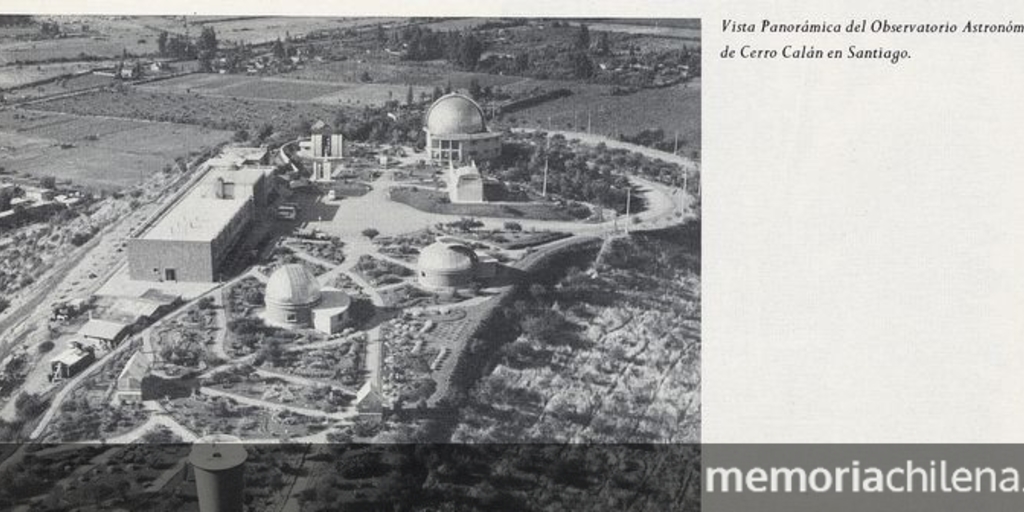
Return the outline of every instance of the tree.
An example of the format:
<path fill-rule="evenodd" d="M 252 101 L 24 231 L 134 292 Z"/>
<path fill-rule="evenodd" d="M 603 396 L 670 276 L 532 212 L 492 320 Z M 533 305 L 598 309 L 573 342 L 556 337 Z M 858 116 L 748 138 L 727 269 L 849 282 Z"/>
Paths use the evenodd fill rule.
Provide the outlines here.
<path fill-rule="evenodd" d="M 578 32 L 575 44 L 576 49 L 581 51 L 585 51 L 589 49 L 590 43 L 590 39 L 589 30 L 586 24 L 581 23 L 580 28 Z"/>
<path fill-rule="evenodd" d="M 512 232 L 518 232 L 522 231 L 522 226 L 520 223 L 513 221 L 506 221 L 504 225 L 505 230 Z"/>
<path fill-rule="evenodd" d="M 477 100 L 481 97 L 482 93 L 482 89 L 479 82 L 475 77 L 470 82 L 468 90 L 469 94 L 472 99 Z"/>
<path fill-rule="evenodd" d="M 167 54 L 168 46 L 167 47 L 169 34 L 165 31 L 161 31 L 157 38 L 158 52 L 161 56 L 165 56 Z"/>
<path fill-rule="evenodd" d="M 248 131 L 245 128 L 237 130 L 234 134 L 233 139 L 236 142 L 240 143 L 244 142 L 248 140 L 250 136 Z"/>
<path fill-rule="evenodd" d="M 594 76 L 594 66 L 592 61 L 588 55 L 585 52 L 579 51 L 573 54 L 572 61 L 574 76 L 580 79 L 588 79 Z"/>
<path fill-rule="evenodd" d="M 374 228 L 367 228 L 362 230 L 361 234 L 365 237 L 371 240 L 379 235 L 379 231 Z"/>
<path fill-rule="evenodd" d="M 407 90 L 406 99 L 406 105 L 411 107 L 414 101 L 414 96 L 413 89 L 411 85 L 409 85 Z"/>
<path fill-rule="evenodd" d="M 40 185 L 47 189 L 56 189 L 56 181 L 55 177 L 51 176 L 45 176 L 40 179 Z"/>
<path fill-rule="evenodd" d="M 11 208 L 11 201 L 16 197 L 17 193 L 17 187 L 8 187 L 6 188 L 0 189 L 0 212 L 5 211 Z"/>
<path fill-rule="evenodd" d="M 198 56 L 203 70 L 208 72 L 212 70 L 212 62 L 217 53 L 218 43 L 216 34 L 213 26 L 205 26 L 201 33 L 197 44 Z"/>
<path fill-rule="evenodd" d="M 601 32 L 601 34 L 598 43 L 598 53 L 601 55 L 609 55 L 611 52 L 609 37 L 607 32 Z"/>
<path fill-rule="evenodd" d="M 282 42 L 279 37 L 272 45 L 272 55 L 279 60 L 284 60 L 287 56 L 287 50 Z"/>

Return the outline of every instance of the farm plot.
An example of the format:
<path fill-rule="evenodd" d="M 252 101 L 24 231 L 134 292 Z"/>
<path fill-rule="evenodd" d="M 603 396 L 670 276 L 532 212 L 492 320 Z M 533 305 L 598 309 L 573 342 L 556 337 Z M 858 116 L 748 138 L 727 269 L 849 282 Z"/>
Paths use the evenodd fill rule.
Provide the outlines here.
<path fill-rule="evenodd" d="M 239 75 L 221 75 L 195 74 L 170 80 L 148 84 L 138 87 L 143 90 L 182 93 L 188 92 L 210 96 L 219 96 L 243 99 L 255 99 L 296 102 L 306 102 L 337 105 L 337 104 L 376 105 L 393 99 L 404 101 L 409 88 L 406 84 L 360 83 L 358 79 L 350 81 L 329 81 L 274 77 L 255 77 Z M 429 93 L 432 89 L 425 86 L 413 87 L 415 98 L 422 93 Z"/>
<path fill-rule="evenodd" d="M 0 67 L 0 88 L 9 88 L 20 87 L 33 82 L 71 74 L 78 73 L 101 67 L 112 67 L 117 61 L 62 62 L 58 63 L 35 65 L 12 65 Z M 105 78 L 112 81 L 111 77 L 100 77 L 90 74 L 83 77 Z M 8 94 L 8 101 L 12 96 Z"/>
<path fill-rule="evenodd" d="M 396 94 L 395 99 L 403 100 L 407 85 L 418 86 L 432 90 L 434 86 L 444 87 L 450 81 L 454 89 L 467 89 L 472 80 L 476 79 L 482 87 L 491 86 L 504 86 L 508 84 L 529 80 L 523 77 L 456 71 L 451 65 L 437 61 L 425 62 L 405 62 L 401 65 L 376 62 L 361 62 L 349 60 L 311 64 L 305 68 L 289 72 L 285 76 L 310 80 L 359 84 L 366 73 L 373 83 L 363 85 L 377 87 L 386 84 L 402 85 L 401 95 Z"/>
<path fill-rule="evenodd" d="M 13 110 L 0 112 L 0 149 L 6 171 L 25 173 L 36 176 L 56 176 L 86 186 L 110 190 L 120 189 L 142 182 L 178 157 L 229 140 L 231 136 L 229 132 L 179 124 L 159 123 L 148 123 L 124 119 L 94 118 L 45 112 Z"/>
<path fill-rule="evenodd" d="M 229 130 L 246 129 L 252 132 L 268 123 L 279 129 L 289 129 L 301 121 L 311 122 L 320 119 L 333 119 L 338 108 L 316 104 L 278 100 L 260 100 L 206 95 L 198 92 L 187 94 L 163 92 L 140 88 L 127 88 L 123 90 L 102 90 L 66 98 L 60 98 L 38 104 L 33 107 L 40 109 L 82 115 L 103 116 L 198 125 L 213 129 Z"/>
<path fill-rule="evenodd" d="M 19 41 L 6 41 L 0 45 L 0 64 L 20 62 L 29 62 L 34 63 L 60 59 L 80 59 L 84 56 L 91 57 L 118 57 L 125 51 L 135 55 L 153 54 L 157 51 L 157 31 L 146 27 L 138 19 L 91 16 L 45 16 L 50 20 L 58 22 L 62 26 L 88 26 L 88 32 L 80 31 L 73 37 L 54 39 Z"/>

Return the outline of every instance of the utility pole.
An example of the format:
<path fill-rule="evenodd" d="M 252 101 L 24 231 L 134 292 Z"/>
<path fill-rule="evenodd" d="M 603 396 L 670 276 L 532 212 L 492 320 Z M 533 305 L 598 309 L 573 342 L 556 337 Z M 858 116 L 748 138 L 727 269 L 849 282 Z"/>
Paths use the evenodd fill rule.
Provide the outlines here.
<path fill-rule="evenodd" d="M 678 154 L 678 140 L 679 134 L 678 129 L 675 133 L 674 145 L 674 149 L 673 154 L 676 155 Z"/>
<path fill-rule="evenodd" d="M 545 165 L 543 178 L 542 193 L 543 197 L 547 200 L 547 194 L 548 172 L 548 159 L 546 156 L 545 161 Z"/>
<path fill-rule="evenodd" d="M 587 128 L 587 131 L 588 135 L 591 134 L 591 112 L 588 108 Z"/>
<path fill-rule="evenodd" d="M 627 184 L 627 190 L 626 213 L 626 218 L 625 231 L 628 235 L 629 231 L 629 224 L 630 220 L 629 220 L 631 204 L 631 186 Z"/>

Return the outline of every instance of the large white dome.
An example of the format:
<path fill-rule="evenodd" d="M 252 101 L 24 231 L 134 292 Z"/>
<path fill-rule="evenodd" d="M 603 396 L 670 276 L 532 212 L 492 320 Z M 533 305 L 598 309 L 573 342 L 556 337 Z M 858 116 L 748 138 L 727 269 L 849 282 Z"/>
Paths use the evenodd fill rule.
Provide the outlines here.
<path fill-rule="evenodd" d="M 469 97 L 454 92 L 443 96 L 433 103 L 426 113 L 426 128 L 433 135 L 472 134 L 487 132 L 483 109 Z"/>
<path fill-rule="evenodd" d="M 463 245 L 440 242 L 435 242 L 421 250 L 418 261 L 418 266 L 420 270 L 428 272 L 462 272 L 472 270 L 476 257 L 472 249 Z"/>
<path fill-rule="evenodd" d="M 321 288 L 314 275 L 303 264 L 287 264 L 276 270 L 271 276 L 267 284 L 265 295 L 265 299 L 268 304 L 281 305 L 292 305 L 296 306 L 313 304 L 319 301 L 321 297 Z"/>

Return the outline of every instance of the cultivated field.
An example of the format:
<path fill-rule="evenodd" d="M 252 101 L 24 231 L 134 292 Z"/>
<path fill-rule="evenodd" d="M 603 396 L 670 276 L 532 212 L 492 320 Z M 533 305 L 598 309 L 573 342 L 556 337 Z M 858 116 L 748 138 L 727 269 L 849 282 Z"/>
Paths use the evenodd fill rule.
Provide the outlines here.
<path fill-rule="evenodd" d="M 89 74 L 76 76 L 30 87 L 25 87 L 4 93 L 7 102 L 13 102 L 72 92 L 79 90 L 112 85 L 117 81 L 112 77 Z"/>
<path fill-rule="evenodd" d="M 205 96 L 315 103 L 327 105 L 378 105 L 393 99 L 404 102 L 408 86 L 396 84 L 384 84 L 337 81 L 321 81 L 274 77 L 255 77 L 240 75 L 221 75 L 195 74 L 141 86 L 140 89 L 150 91 L 200 94 Z M 414 94 L 417 99 L 421 92 L 428 92 L 432 89 L 424 87 L 414 87 Z"/>
<path fill-rule="evenodd" d="M 3 38 L 0 33 L 0 65 L 18 62 L 37 62 L 58 59 L 75 59 L 83 55 L 98 57 L 119 57 L 124 50 L 137 56 L 157 52 L 156 36 L 158 31 L 147 28 L 140 18 L 97 16 L 43 16 L 36 18 L 42 21 L 55 21 L 71 34 L 71 37 L 26 41 L 17 41 Z M 2 30 L 24 30 L 22 27 Z"/>
<path fill-rule="evenodd" d="M 507 76 L 457 71 L 450 65 L 442 61 L 418 62 L 403 62 L 399 64 L 376 62 L 363 62 L 349 60 L 343 61 L 311 64 L 303 69 L 292 71 L 284 76 L 321 81 L 358 83 L 365 72 L 369 74 L 374 86 L 378 87 L 382 84 L 395 84 L 420 86 L 424 87 L 445 86 L 450 80 L 453 87 L 457 89 L 466 88 L 475 77 L 483 88 L 489 85 L 501 86 L 526 80 L 522 77 Z"/>
<path fill-rule="evenodd" d="M 161 92 L 140 88 L 128 88 L 122 91 L 104 90 L 35 104 L 33 108 L 82 115 L 106 116 L 199 125 L 212 129 L 235 130 L 243 128 L 253 131 L 268 123 L 279 129 L 293 127 L 300 119 L 312 122 L 318 119 L 332 120 L 338 109 L 325 105 L 274 100 L 263 100 L 208 96 L 195 92 L 189 94 Z"/>
<path fill-rule="evenodd" d="M 0 112 L 0 151 L 3 166 L 10 172 L 21 172 L 37 176 L 52 176 L 79 184 L 105 189 L 118 189 L 142 182 L 146 177 L 172 163 L 176 157 L 229 140 L 232 133 L 185 125 L 84 117 L 47 112 L 11 110 Z"/>
<path fill-rule="evenodd" d="M 29 65 L 9 65 L 0 67 L 0 88 L 6 89 L 20 86 L 37 81 L 54 77 L 82 72 L 100 67 L 109 67 L 114 65 L 115 61 L 90 61 L 88 62 L 75 62 Z"/>
<path fill-rule="evenodd" d="M 191 33 L 198 34 L 206 25 L 214 28 L 221 42 L 231 45 L 242 43 L 255 44 L 271 42 L 277 39 L 285 39 L 289 36 L 294 37 L 321 30 L 353 29 L 385 23 L 386 24 L 404 20 L 404 18 L 340 18 L 318 17 L 256 17 L 247 19 L 207 16 L 188 18 Z M 174 33 L 183 33 L 184 21 L 179 17 L 167 16 L 163 17 L 141 18 L 148 27 Z"/>

